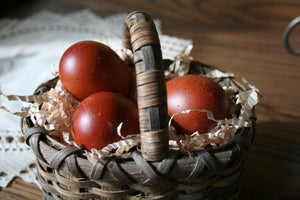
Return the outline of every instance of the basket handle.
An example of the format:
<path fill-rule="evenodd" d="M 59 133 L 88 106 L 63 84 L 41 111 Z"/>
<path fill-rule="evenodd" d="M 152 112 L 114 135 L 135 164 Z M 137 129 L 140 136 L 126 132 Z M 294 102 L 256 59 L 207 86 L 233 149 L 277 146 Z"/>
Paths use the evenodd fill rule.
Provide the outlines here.
<path fill-rule="evenodd" d="M 130 13 L 124 21 L 122 40 L 124 48 L 129 49 L 133 52 L 134 61 L 136 73 L 137 91 L 137 98 L 139 113 L 139 117 L 141 140 L 141 153 L 144 158 L 149 161 L 157 161 L 163 159 L 169 151 L 168 143 L 169 139 L 168 132 L 168 117 L 167 104 L 166 85 L 162 59 L 162 55 L 159 38 L 153 21 L 149 15 L 145 13 L 136 11 L 131 13 Z"/>

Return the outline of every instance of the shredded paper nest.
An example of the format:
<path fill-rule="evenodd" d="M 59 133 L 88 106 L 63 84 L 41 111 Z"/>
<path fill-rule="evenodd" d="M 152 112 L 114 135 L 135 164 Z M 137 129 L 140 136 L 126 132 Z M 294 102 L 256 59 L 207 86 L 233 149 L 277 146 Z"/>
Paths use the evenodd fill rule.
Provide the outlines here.
<path fill-rule="evenodd" d="M 213 120 L 217 122 L 217 126 L 208 133 L 202 134 L 195 133 L 191 135 L 181 136 L 177 135 L 175 128 L 171 126 L 172 116 L 169 121 L 169 132 L 170 138 L 169 142 L 170 148 L 187 152 L 204 149 L 208 147 L 214 149 L 226 145 L 236 133 L 238 129 L 251 126 L 251 122 L 249 119 L 251 111 L 258 102 L 261 95 L 258 89 L 249 83 L 243 78 L 231 73 L 227 73 L 223 72 L 218 69 L 204 69 L 206 76 L 213 79 L 221 85 L 230 98 L 231 118 L 222 120 L 216 120 L 211 112 L 204 110 L 197 110 L 199 112 L 206 112 L 209 119 Z M 63 87 L 59 79 L 56 86 L 45 93 L 41 95 L 20 96 L 16 95 L 6 95 L 0 92 L 0 95 L 10 101 L 18 101 L 22 103 L 23 110 L 19 112 L 12 112 L 4 106 L 0 104 L 0 108 L 19 116 L 24 117 L 30 117 L 35 126 L 39 126 L 48 130 L 50 135 L 64 145 L 76 145 L 72 138 L 71 129 L 72 116 L 79 104 L 79 102 L 70 95 Z M 125 138 L 121 141 L 111 144 L 100 150 L 92 149 L 92 152 L 86 152 L 88 158 L 98 158 L 116 155 L 120 155 L 139 145 L 140 135 L 135 135 Z M 174 58 L 173 62 L 165 71 L 166 80 L 179 76 L 186 75 L 189 71 L 190 64 L 193 59 L 189 56 L 192 46 L 189 46 L 186 50 Z M 188 113 L 195 110 L 187 110 L 179 113 Z M 118 130 L 118 134 L 122 137 L 122 133 Z"/>

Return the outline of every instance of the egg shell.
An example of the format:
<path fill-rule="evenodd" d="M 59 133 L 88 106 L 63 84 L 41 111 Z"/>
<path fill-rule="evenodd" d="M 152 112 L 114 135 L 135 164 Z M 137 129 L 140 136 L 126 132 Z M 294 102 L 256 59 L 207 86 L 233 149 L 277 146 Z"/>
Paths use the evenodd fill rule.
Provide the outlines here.
<path fill-rule="evenodd" d="M 109 144 L 122 140 L 127 136 L 139 133 L 138 109 L 134 102 L 133 102 L 128 98 L 118 93 L 106 92 L 100 92 L 91 95 L 83 100 L 78 107 L 75 112 L 72 119 L 72 136 L 77 145 L 83 149 L 90 150 L 93 148 L 97 149 L 101 149 Z M 118 127 L 121 127 L 120 131 L 122 136 L 121 138 L 118 133 Z"/>
<path fill-rule="evenodd" d="M 173 78 L 167 82 L 167 93 L 168 113 L 169 117 L 173 117 L 171 125 L 175 127 L 175 128 L 179 134 L 188 134 L 190 135 L 197 131 L 201 134 L 206 133 L 216 126 L 216 122 L 207 118 L 206 112 L 201 112 L 198 110 L 204 110 L 211 111 L 216 119 L 223 119 L 229 116 L 229 101 L 228 97 L 222 87 L 217 83 L 211 79 L 200 75 L 185 75 L 185 76 Z M 177 113 L 180 112 L 188 110 L 194 110 L 187 113 Z M 177 114 L 174 116 L 172 115 Z"/>

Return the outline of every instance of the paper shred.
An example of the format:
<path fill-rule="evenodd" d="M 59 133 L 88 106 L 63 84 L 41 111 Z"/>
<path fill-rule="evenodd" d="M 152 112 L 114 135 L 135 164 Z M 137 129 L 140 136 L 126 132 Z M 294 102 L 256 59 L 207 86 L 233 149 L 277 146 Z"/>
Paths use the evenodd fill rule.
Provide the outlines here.
<path fill-rule="evenodd" d="M 231 118 L 222 120 L 215 120 L 212 112 L 205 110 L 188 110 L 177 113 L 172 116 L 169 122 L 169 148 L 190 153 L 192 151 L 206 149 L 214 149 L 222 146 L 228 143 L 240 128 L 248 127 L 252 124 L 249 119 L 251 111 L 255 105 L 259 102 L 261 95 L 260 91 L 254 86 L 248 83 L 246 79 L 238 76 L 230 72 L 223 72 L 217 69 L 210 69 L 202 68 L 203 75 L 213 79 L 223 87 L 230 100 L 230 112 Z M 21 111 L 15 112 L 11 111 L 5 106 L 0 103 L 0 109 L 22 117 L 30 117 L 35 126 L 40 126 L 50 131 L 50 135 L 63 144 L 77 146 L 73 140 L 71 132 L 72 117 L 79 103 L 79 102 L 70 95 L 63 87 L 59 80 L 55 87 L 41 95 L 17 96 L 19 95 L 5 95 L 0 90 L 0 95 L 9 102 L 14 101 L 20 102 L 24 109 Z M 192 111 L 206 112 L 209 119 L 217 122 L 217 126 L 208 133 L 200 134 L 197 131 L 191 135 L 181 135 L 176 133 L 176 129 L 171 124 L 173 117 L 178 114 L 187 114 Z M 129 151 L 133 148 L 139 148 L 140 142 L 140 135 L 131 135 L 124 138 L 121 133 L 122 123 L 117 128 L 118 135 L 124 139 L 108 145 L 100 150 L 92 149 L 91 152 L 85 152 L 89 160 L 98 159 L 104 157 L 117 156 Z M 172 78 L 185 75 L 189 72 L 189 68 L 193 58 L 189 56 L 192 46 L 191 44 L 187 49 L 175 57 L 173 62 L 165 72 L 166 79 Z M 122 53 L 126 56 L 123 60 L 130 60 L 133 56 L 129 53 L 125 51 Z"/>

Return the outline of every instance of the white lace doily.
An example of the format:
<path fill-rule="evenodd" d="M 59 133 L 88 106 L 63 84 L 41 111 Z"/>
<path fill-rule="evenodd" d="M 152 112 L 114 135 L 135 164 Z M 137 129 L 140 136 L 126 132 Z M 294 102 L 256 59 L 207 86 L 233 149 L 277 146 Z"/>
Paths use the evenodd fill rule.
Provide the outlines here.
<path fill-rule="evenodd" d="M 85 10 L 65 15 L 46 11 L 42 11 L 34 15 L 22 20 L 14 19 L 8 19 L 0 20 L 0 74 L 1 90 L 4 94 L 25 95 L 30 95 L 39 84 L 53 78 L 52 72 L 57 71 L 60 57 L 69 46 L 76 42 L 84 40 L 95 40 L 107 44 L 116 51 L 120 53 L 121 45 L 121 38 L 123 21 L 127 14 L 125 13 L 118 14 L 105 18 L 100 18 L 88 10 Z M 21 177 L 24 181 L 37 183 L 35 177 L 36 168 L 35 164 L 35 158 L 29 147 L 24 143 L 20 128 L 20 118 L 2 110 L 0 111 L 0 187 L 5 187 L 13 178 L 17 176 Z M 181 52 L 185 50 L 192 42 L 191 41 L 165 35 L 161 33 L 161 21 L 155 20 L 158 31 L 160 35 L 163 57 L 172 59 Z M 22 107 L 17 103 L 7 102 L 2 96 L 0 104 L 5 105 L 12 111 L 17 111 Z"/>

